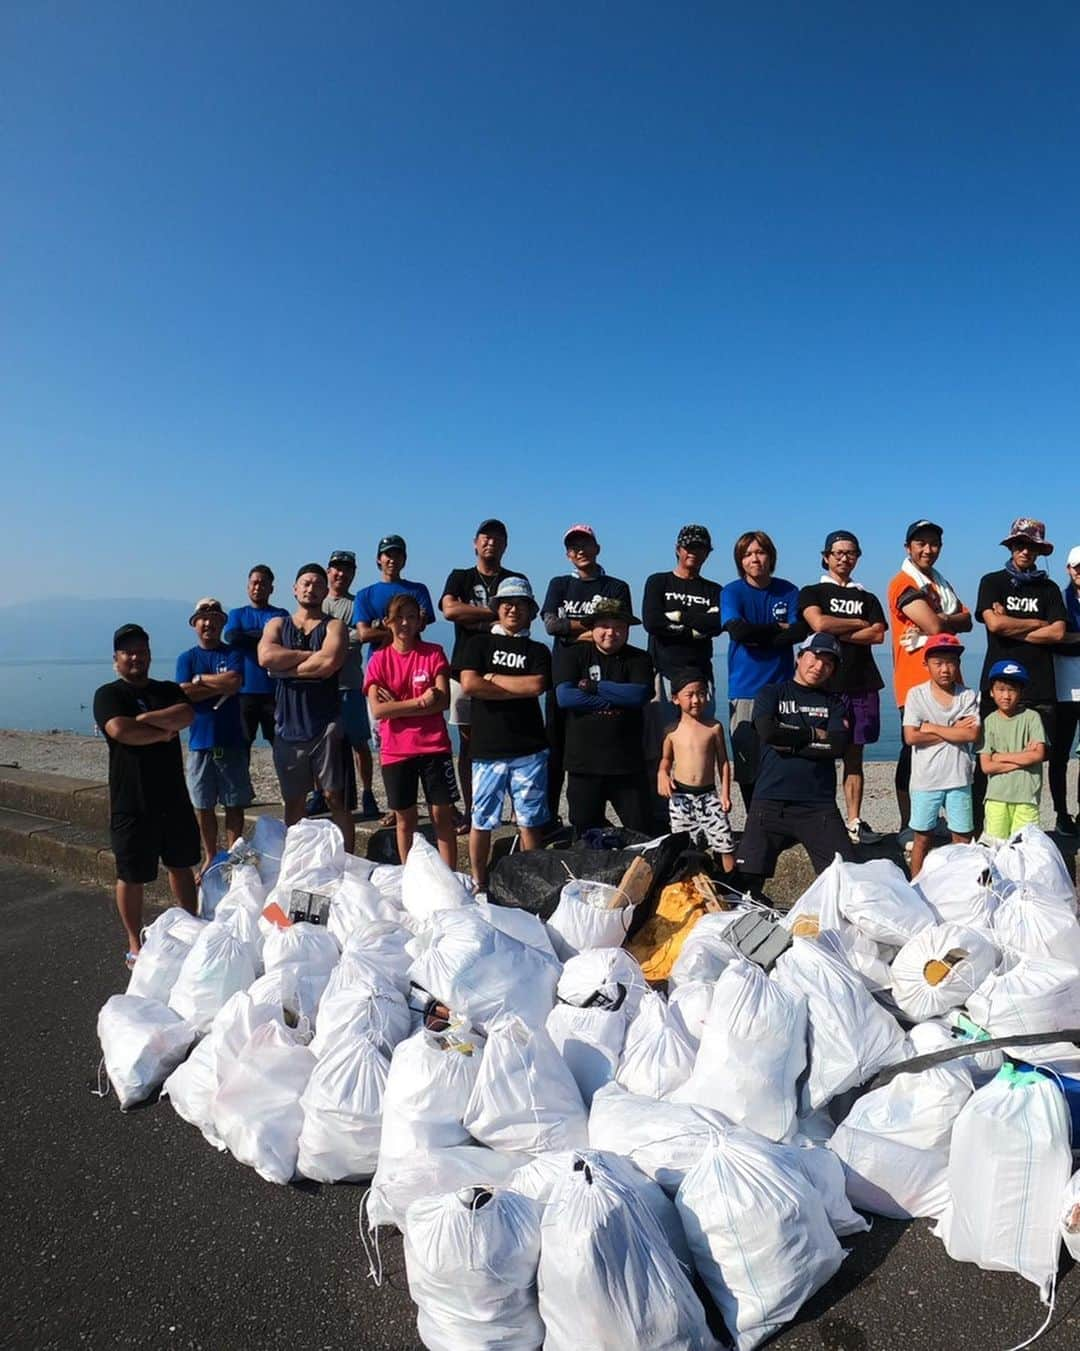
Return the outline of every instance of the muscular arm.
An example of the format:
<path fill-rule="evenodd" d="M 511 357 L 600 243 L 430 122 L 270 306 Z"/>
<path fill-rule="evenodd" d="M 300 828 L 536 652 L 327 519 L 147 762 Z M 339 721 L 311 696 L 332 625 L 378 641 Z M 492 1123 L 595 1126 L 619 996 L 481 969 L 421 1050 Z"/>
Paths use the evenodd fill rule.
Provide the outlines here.
<path fill-rule="evenodd" d="M 1035 629 L 1028 632 L 1025 636 L 1024 641 L 1040 645 L 1060 643 L 1064 639 L 1066 631 L 1066 625 L 1064 619 L 1049 623 L 1041 624 Z"/>
<path fill-rule="evenodd" d="M 988 632 L 1000 636 L 1013 638 L 1026 639 L 1034 632 L 1044 627 L 1043 621 L 1036 619 L 1027 619 L 1012 617 L 993 609 L 983 610 L 983 621 Z M 1054 624 L 1046 627 L 1056 627 Z"/>
<path fill-rule="evenodd" d="M 348 632 L 343 622 L 332 618 L 327 625 L 326 636 L 321 648 L 316 651 L 302 653 L 304 659 L 296 668 L 294 674 L 300 678 L 324 679 L 338 672 L 344 664 L 348 654 Z"/>
<path fill-rule="evenodd" d="M 272 674 L 283 675 L 294 674 L 300 663 L 308 654 L 302 651 L 285 648 L 281 642 L 281 636 L 283 621 L 280 617 L 267 622 L 257 648 L 257 658 L 259 665 Z"/>
<path fill-rule="evenodd" d="M 240 672 L 228 671 L 202 675 L 199 682 L 187 681 L 179 683 L 181 688 L 190 701 L 197 703 L 235 694 L 241 689 L 242 677 Z"/>
<path fill-rule="evenodd" d="M 187 701 L 162 708 L 138 714 L 135 720 L 138 723 L 162 729 L 171 734 L 190 726 L 195 716 L 194 709 Z"/>

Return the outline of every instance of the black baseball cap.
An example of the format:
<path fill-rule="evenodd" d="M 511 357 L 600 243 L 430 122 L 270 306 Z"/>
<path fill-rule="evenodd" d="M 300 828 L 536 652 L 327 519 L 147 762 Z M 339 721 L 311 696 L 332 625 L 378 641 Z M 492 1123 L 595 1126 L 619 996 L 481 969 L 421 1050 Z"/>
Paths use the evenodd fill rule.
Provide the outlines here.
<path fill-rule="evenodd" d="M 702 547 L 711 552 L 713 546 L 710 533 L 705 526 L 691 523 L 683 526 L 678 533 L 676 541 L 676 547 L 691 550 Z"/>
<path fill-rule="evenodd" d="M 143 627 L 134 623 L 129 623 L 121 626 L 115 630 L 113 637 L 113 648 L 114 652 L 121 649 L 122 644 L 134 638 L 139 639 L 149 644 L 149 635 Z"/>
<path fill-rule="evenodd" d="M 927 519 L 920 519 L 911 523 L 907 528 L 905 535 L 905 545 L 909 544 L 916 537 L 929 534 L 936 534 L 940 539 L 943 535 L 943 531 L 940 525 Z"/>
<path fill-rule="evenodd" d="M 337 566 L 356 567 L 356 556 L 354 551 L 350 550 L 339 549 L 332 552 L 328 562 L 328 566 Z"/>
<path fill-rule="evenodd" d="M 328 581 L 326 570 L 318 562 L 312 562 L 302 565 L 297 571 L 294 581 L 299 579 L 303 575 L 309 573 L 314 573 L 320 576 L 324 581 Z"/>
<path fill-rule="evenodd" d="M 500 534 L 508 539 L 508 531 L 504 522 L 497 518 L 487 518 L 480 523 L 475 532 L 474 538 L 482 534 Z"/>
<path fill-rule="evenodd" d="M 840 540 L 850 540 L 854 543 L 857 552 L 861 554 L 861 548 L 858 538 L 853 531 L 845 530 L 833 530 L 827 535 L 822 550 L 823 554 L 828 554 L 831 550 L 834 544 Z"/>
<path fill-rule="evenodd" d="M 377 557 L 382 554 L 394 550 L 398 550 L 403 554 L 407 554 L 407 547 L 404 538 L 398 534 L 390 534 L 380 538 L 377 548 Z"/>

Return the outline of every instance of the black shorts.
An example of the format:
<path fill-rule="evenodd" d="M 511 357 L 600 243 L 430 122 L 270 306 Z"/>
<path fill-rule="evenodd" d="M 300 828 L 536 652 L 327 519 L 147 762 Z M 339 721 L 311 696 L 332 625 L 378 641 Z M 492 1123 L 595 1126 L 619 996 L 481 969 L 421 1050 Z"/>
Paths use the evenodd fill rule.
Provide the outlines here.
<path fill-rule="evenodd" d="M 253 743 L 261 730 L 266 741 L 272 745 L 274 740 L 275 697 L 273 693 L 263 694 L 243 694 L 239 695 L 241 716 L 246 742 Z"/>
<path fill-rule="evenodd" d="M 452 756 L 448 753 L 415 756 L 381 766 L 387 804 L 390 810 L 403 811 L 416 806 L 421 782 L 428 806 L 450 805 L 458 801 L 458 791 Z"/>
<path fill-rule="evenodd" d="M 161 812 L 138 814 L 113 813 L 110 822 L 110 834 L 118 880 L 130 883 L 149 883 L 157 879 L 159 859 L 168 868 L 195 867 L 201 856 L 200 838 L 195 816 L 190 804 L 184 802 Z"/>
<path fill-rule="evenodd" d="M 807 851 L 815 872 L 819 874 L 830 864 L 838 852 L 845 861 L 854 861 L 855 855 L 849 835 L 835 803 L 806 803 L 761 799 L 755 795 L 749 809 L 745 828 L 737 853 L 737 864 L 744 873 L 768 878 L 772 876 L 780 853 L 789 846 L 800 842 Z"/>

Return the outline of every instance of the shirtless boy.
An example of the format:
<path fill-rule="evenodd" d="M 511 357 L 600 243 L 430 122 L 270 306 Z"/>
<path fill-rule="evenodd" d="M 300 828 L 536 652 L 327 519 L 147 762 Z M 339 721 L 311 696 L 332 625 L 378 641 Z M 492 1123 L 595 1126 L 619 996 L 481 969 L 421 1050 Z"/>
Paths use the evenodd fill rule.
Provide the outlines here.
<path fill-rule="evenodd" d="M 705 713 L 709 695 L 706 682 L 699 672 L 686 669 L 671 676 L 671 696 L 680 713 L 679 723 L 665 735 L 658 772 L 657 787 L 659 794 L 669 800 L 669 820 L 672 833 L 687 832 L 703 834 L 708 846 L 719 854 L 725 871 L 733 871 L 735 866 L 734 843 L 729 821 L 731 773 L 722 725 Z M 719 794 L 715 783 L 718 768 L 720 777 Z"/>

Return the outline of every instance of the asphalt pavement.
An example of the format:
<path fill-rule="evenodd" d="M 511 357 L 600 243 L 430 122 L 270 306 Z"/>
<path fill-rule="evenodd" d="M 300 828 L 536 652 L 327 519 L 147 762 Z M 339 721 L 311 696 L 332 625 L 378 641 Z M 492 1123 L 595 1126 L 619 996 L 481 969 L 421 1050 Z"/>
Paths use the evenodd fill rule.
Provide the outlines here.
<path fill-rule="evenodd" d="M 204 1348 L 208 1351 L 408 1350 L 419 1346 L 398 1235 L 383 1230 L 384 1284 L 372 1285 L 358 1237 L 359 1186 L 270 1185 L 227 1155 L 216 1152 L 163 1101 L 120 1113 L 115 1096 L 93 1097 L 99 1054 L 94 1025 L 103 1000 L 124 988 L 123 941 L 109 895 L 0 860 L 0 931 L 6 977 L 0 999 L 7 1039 L 0 1088 L 0 1165 L 4 1202 L 0 1346 L 21 1348 Z M 833 1281 L 804 1307 L 799 1319 L 770 1344 L 788 1351 L 904 1351 L 930 1346 L 949 1351 L 1007 1351 L 1037 1330 L 1045 1314 L 1034 1287 L 1017 1277 L 951 1262 L 925 1222 L 904 1225 L 877 1219 L 870 1233 L 843 1241 L 852 1252 Z M 1064 1258 L 1052 1328 L 1036 1344 L 1045 1351 L 1072 1351 L 1080 1345 L 1080 1275 Z"/>

